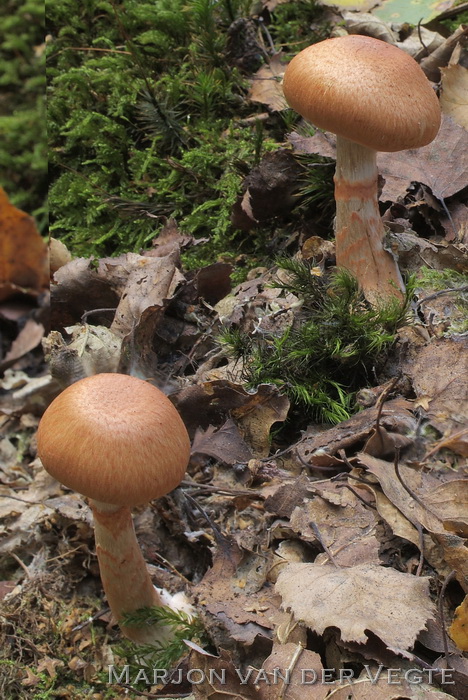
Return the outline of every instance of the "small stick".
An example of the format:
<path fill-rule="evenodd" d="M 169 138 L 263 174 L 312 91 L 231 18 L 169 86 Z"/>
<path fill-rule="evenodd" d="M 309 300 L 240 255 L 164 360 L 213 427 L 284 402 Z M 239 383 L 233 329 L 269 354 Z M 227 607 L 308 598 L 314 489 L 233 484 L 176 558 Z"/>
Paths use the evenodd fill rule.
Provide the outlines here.
<path fill-rule="evenodd" d="M 403 480 L 399 467 L 399 458 L 400 452 L 399 448 L 396 448 L 394 463 L 395 472 L 398 479 L 400 483 L 406 492 L 426 511 L 430 513 L 435 517 L 441 522 L 443 522 L 442 518 L 429 508 L 419 497 Z"/>
<path fill-rule="evenodd" d="M 447 665 L 447 668 L 450 668 L 446 626 L 443 605 L 443 601 L 446 589 L 448 585 L 456 576 L 456 573 L 453 569 L 450 574 L 446 577 L 444 581 L 439 595 L 438 604 L 438 608 L 442 627 L 443 637 L 444 653 Z"/>
<path fill-rule="evenodd" d="M 330 560 L 337 569 L 342 569 L 337 563 L 333 555 L 328 547 L 325 543 L 320 532 L 318 527 L 315 522 L 311 521 L 310 520 L 309 525 L 313 531 L 323 548 L 325 552 L 328 556 Z"/>

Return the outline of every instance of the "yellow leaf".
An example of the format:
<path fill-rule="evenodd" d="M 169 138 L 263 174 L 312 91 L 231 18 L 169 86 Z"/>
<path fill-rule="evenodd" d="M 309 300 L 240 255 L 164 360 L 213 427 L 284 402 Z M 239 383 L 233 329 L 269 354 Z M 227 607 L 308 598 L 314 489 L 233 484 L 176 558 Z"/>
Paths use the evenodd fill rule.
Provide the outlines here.
<path fill-rule="evenodd" d="M 449 629 L 450 636 L 459 649 L 463 651 L 468 651 L 468 596 L 466 596 L 463 602 L 456 608 L 454 619 Z"/>

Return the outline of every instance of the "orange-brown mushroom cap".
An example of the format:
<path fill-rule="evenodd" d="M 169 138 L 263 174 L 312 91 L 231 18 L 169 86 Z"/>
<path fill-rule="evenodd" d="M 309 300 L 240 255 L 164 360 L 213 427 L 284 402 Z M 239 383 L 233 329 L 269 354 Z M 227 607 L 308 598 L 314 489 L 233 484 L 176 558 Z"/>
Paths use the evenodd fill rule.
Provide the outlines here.
<path fill-rule="evenodd" d="M 424 146 L 434 139 L 439 129 L 441 117 L 438 100 L 427 78 L 415 60 L 399 48 L 374 38 L 357 35 L 350 35 L 322 41 L 305 49 L 292 59 L 285 72 L 283 86 L 284 93 L 289 105 L 314 125 L 377 151 L 395 151 Z"/>
<path fill-rule="evenodd" d="M 68 487 L 95 500 L 111 504 L 131 506 L 141 504 L 162 496 L 178 486 L 184 475 L 190 455 L 190 442 L 184 423 L 170 400 L 157 388 L 140 379 L 120 374 L 99 374 L 81 380 L 65 389 L 50 405 L 41 419 L 37 433 L 38 453 L 46 470 L 59 481 Z"/>

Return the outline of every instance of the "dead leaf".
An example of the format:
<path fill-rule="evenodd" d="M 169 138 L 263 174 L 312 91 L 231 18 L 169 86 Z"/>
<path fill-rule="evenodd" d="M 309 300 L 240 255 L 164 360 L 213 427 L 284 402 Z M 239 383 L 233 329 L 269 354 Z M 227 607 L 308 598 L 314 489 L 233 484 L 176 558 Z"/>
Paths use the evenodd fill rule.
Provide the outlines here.
<path fill-rule="evenodd" d="M 242 193 L 233 205 L 231 219 L 234 226 L 243 230 L 248 231 L 261 222 L 265 222 L 274 217 L 289 212 L 296 202 L 295 194 L 300 186 L 300 177 L 303 172 L 302 168 L 289 150 L 279 149 L 264 155 L 258 166 L 254 167 L 242 184 Z"/>
<path fill-rule="evenodd" d="M 0 186 L 0 301 L 19 293 L 24 293 L 36 296 L 46 290 L 49 285 L 49 268 L 47 247 L 40 235 L 32 218 L 11 204 L 5 191 Z"/>
<path fill-rule="evenodd" d="M 212 306 L 228 295 L 231 290 L 231 281 L 230 276 L 233 270 L 232 264 L 220 262 L 216 262 L 199 270 L 196 277 L 197 292 L 198 296 L 205 300 Z"/>
<path fill-rule="evenodd" d="M 441 200 L 450 197 L 468 186 L 468 132 L 452 120 L 449 116 L 444 115 L 438 135 L 432 143 L 419 149 L 413 149 L 390 153 L 377 153 L 377 163 L 379 172 L 385 180 L 380 199 L 397 202 L 400 197 L 404 197 L 412 182 L 422 183 L 430 187 L 434 196 Z M 327 157 L 336 158 L 335 141 L 334 136 L 318 131 L 313 137 L 302 137 L 295 133 L 290 134 L 289 139 L 296 151 L 316 154 Z"/>
<path fill-rule="evenodd" d="M 266 384 L 260 384 L 255 393 L 250 395 L 250 401 L 244 405 L 233 410 L 232 414 L 241 430 L 247 443 L 251 446 L 257 456 L 268 456 L 270 449 L 270 430 L 275 423 L 286 421 L 290 405 L 288 397 L 279 393 L 276 387 Z"/>
<path fill-rule="evenodd" d="M 250 557 L 243 554 L 232 538 L 223 538 L 218 544 L 212 567 L 191 591 L 198 598 L 198 605 L 204 609 L 208 631 L 212 631 L 222 648 L 231 648 L 234 640 L 246 646 L 252 645 L 258 636 L 270 639 L 274 625 L 271 619 L 280 605 L 271 594 L 271 590 L 262 590 L 269 565 L 269 558 Z"/>
<path fill-rule="evenodd" d="M 153 337 L 155 328 L 168 301 L 184 278 L 176 266 L 178 251 L 167 256 L 159 258 L 150 258 L 133 254 L 127 254 L 127 262 L 126 269 L 128 273 L 126 284 L 111 327 L 112 332 L 123 338 L 144 329 L 144 335 Z M 106 266 L 110 267 L 112 263 L 108 261 Z"/>
<path fill-rule="evenodd" d="M 11 346 L 4 358 L 0 363 L 0 372 L 15 364 L 15 362 L 39 345 L 44 334 L 44 326 L 31 319 L 28 319 Z"/>
<path fill-rule="evenodd" d="M 325 700 L 329 692 L 329 687 L 321 683 L 323 667 L 319 654 L 305 649 L 301 646 L 293 643 L 280 644 L 275 643 L 270 655 L 264 661 L 262 669 L 266 674 L 268 681 L 259 683 L 257 687 L 258 699 L 263 700 L 277 700 L 281 698 L 288 700 Z M 286 683 L 281 679 L 287 678 Z M 315 677 L 317 683 L 312 682 Z"/>
<path fill-rule="evenodd" d="M 440 101 L 443 112 L 451 116 L 456 123 L 468 130 L 468 69 L 466 66 L 466 57 L 467 53 L 466 49 L 463 50 L 461 44 L 458 44 L 447 67 L 441 69 L 442 79 L 442 89 Z"/>
<path fill-rule="evenodd" d="M 372 510 L 366 507 L 353 493 L 346 489 L 340 489 L 340 496 L 345 502 L 340 505 L 334 505 L 319 497 L 307 501 L 296 508 L 291 515 L 290 524 L 293 531 L 300 533 L 303 540 L 314 543 L 320 550 L 325 545 L 331 552 L 334 562 L 339 566 L 350 566 L 357 561 L 361 563 L 379 563 L 379 553 L 380 543 L 376 536 L 376 520 Z M 315 563 L 319 564 L 329 561 L 329 557 L 326 552 L 315 558 Z M 326 483 L 329 491 L 339 490 L 339 485 L 335 483 Z"/>
<path fill-rule="evenodd" d="M 306 433 L 302 441 L 298 446 L 297 451 L 301 459 L 308 464 L 321 466 L 324 455 L 332 456 L 342 449 L 346 450 L 356 444 L 366 440 L 373 431 L 378 413 L 378 409 L 375 405 L 356 414 L 349 419 L 330 429 L 310 436 Z M 412 403 L 404 399 L 399 398 L 386 402 L 381 415 L 381 424 L 395 439 L 415 430 L 416 422 L 411 412 Z"/>
<path fill-rule="evenodd" d="M 468 651 L 468 596 L 466 596 L 461 604 L 456 609 L 454 619 L 449 629 L 449 633 L 452 640 L 456 643 L 457 647 L 463 651 Z"/>
<path fill-rule="evenodd" d="M 364 12 L 354 13 L 356 12 L 343 12 L 343 19 L 345 20 L 346 28 L 349 34 L 357 34 L 369 36 L 376 38 L 391 44 L 396 44 L 398 37 L 383 20 L 380 19 L 373 14 Z"/>
<path fill-rule="evenodd" d="M 375 7 L 379 4 L 378 0 L 318 0 L 318 4 L 324 6 L 336 8 L 340 10 L 345 10 L 365 12 Z"/>
<path fill-rule="evenodd" d="M 55 678 L 57 674 L 56 669 L 64 666 L 64 662 L 58 659 L 51 658 L 51 657 L 46 655 L 40 660 L 36 669 L 37 673 L 47 672 L 50 678 Z"/>
<path fill-rule="evenodd" d="M 202 454 L 210 456 L 224 463 L 232 465 L 238 462 L 247 462 L 252 458 L 252 454 L 233 420 L 229 419 L 226 423 L 217 430 L 214 426 L 210 426 L 204 431 L 198 428 L 195 434 L 192 445 L 192 454 Z"/>
<path fill-rule="evenodd" d="M 427 417 L 431 424 L 443 434 L 457 433 L 466 427 L 466 420 L 468 413 L 468 342 L 465 337 L 436 339 L 420 349 L 414 361 L 404 363 L 403 370 L 411 379 L 419 402 L 427 402 Z"/>
<path fill-rule="evenodd" d="M 261 67 L 250 80 L 250 88 L 248 96 L 251 101 L 267 105 L 274 111 L 280 111 L 288 108 L 280 83 L 287 65 L 280 60 L 285 58 L 283 52 L 278 52 L 271 57 L 268 64 Z"/>
<path fill-rule="evenodd" d="M 50 274 L 52 276 L 64 265 L 70 262 L 72 259 L 71 253 L 63 242 L 50 236 L 49 241 L 49 258 Z"/>
<path fill-rule="evenodd" d="M 122 339 L 114 334 L 110 329 L 104 326 L 94 326 L 86 324 L 67 326 L 65 330 L 70 339 L 65 340 L 60 332 L 52 331 L 43 342 L 43 347 L 52 377 L 57 380 L 63 388 L 82 378 L 103 372 L 118 372 L 121 355 Z"/>
<path fill-rule="evenodd" d="M 58 330 L 76 323 L 80 320 L 84 312 L 94 309 L 107 308 L 115 309 L 119 301 L 119 295 L 114 288 L 111 281 L 107 279 L 97 271 L 93 269 L 94 260 L 87 258 L 76 258 L 60 268 L 54 275 L 54 282 L 51 286 L 51 327 Z M 113 311 L 104 314 L 103 321 L 112 318 Z M 101 323 L 99 315 L 93 315 L 93 322 Z"/>
<path fill-rule="evenodd" d="M 345 641 L 354 641 L 364 644 L 369 640 L 365 630 L 373 632 L 392 650 L 406 650 L 412 647 L 420 630 L 425 627 L 427 620 L 434 617 L 435 609 L 429 595 L 430 578 L 414 576 L 371 564 L 365 564 L 339 570 L 331 564 L 321 565 L 300 563 L 287 565 L 279 574 L 276 589 L 283 598 L 283 607 L 290 608 L 297 619 L 302 621 L 320 635 L 329 627 L 338 627 L 341 631 L 341 638 Z"/>
<path fill-rule="evenodd" d="M 257 696 L 252 682 L 258 673 L 253 669 L 243 670 L 235 666 L 231 655 L 227 650 L 221 649 L 219 657 L 207 657 L 195 651 L 191 652 L 189 659 L 189 669 L 200 669 L 200 682 L 195 682 L 192 687 L 193 697 L 197 700 L 254 700 Z M 193 678 L 197 677 L 194 672 Z"/>

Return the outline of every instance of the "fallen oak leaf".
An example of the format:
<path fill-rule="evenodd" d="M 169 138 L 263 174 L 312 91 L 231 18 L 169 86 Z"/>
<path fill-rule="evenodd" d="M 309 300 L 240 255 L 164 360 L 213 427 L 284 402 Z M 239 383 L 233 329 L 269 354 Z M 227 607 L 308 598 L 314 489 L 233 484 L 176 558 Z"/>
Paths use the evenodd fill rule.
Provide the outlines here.
<path fill-rule="evenodd" d="M 435 607 L 429 596 L 429 578 L 414 576 L 372 564 L 366 564 L 338 570 L 334 565 L 319 565 L 307 563 L 292 563 L 283 568 L 279 574 L 276 589 L 283 598 L 283 608 L 290 608 L 296 618 L 302 621 L 318 634 L 322 634 L 328 626 L 340 628 L 342 641 L 354 641 L 365 644 L 368 640 L 367 630 L 374 633 L 392 650 L 406 650 L 412 647 L 420 631 L 425 628 L 427 621 L 435 616 Z"/>

